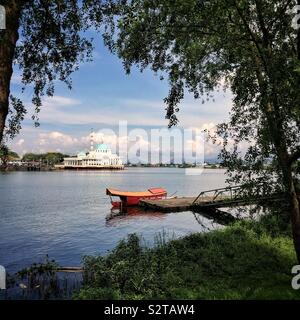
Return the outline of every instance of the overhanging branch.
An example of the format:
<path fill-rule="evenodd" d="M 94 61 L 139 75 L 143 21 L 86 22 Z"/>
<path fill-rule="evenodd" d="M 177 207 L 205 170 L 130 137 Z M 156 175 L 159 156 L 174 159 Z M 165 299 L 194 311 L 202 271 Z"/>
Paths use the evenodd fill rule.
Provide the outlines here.
<path fill-rule="evenodd" d="M 298 146 L 295 152 L 291 155 L 290 156 L 288 162 L 289 165 L 293 164 L 293 162 L 297 161 L 300 157 L 300 146 Z"/>

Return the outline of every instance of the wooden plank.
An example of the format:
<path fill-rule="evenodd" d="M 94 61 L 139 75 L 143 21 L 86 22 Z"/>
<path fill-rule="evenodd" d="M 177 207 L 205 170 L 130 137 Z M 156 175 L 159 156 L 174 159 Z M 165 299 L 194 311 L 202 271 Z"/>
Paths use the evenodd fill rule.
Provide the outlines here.
<path fill-rule="evenodd" d="M 173 211 L 173 212 L 189 210 L 190 207 L 195 198 L 196 197 L 184 197 L 180 198 L 165 199 L 159 200 L 141 200 L 138 204 L 146 209 L 155 210 L 164 212 L 168 212 Z"/>
<path fill-rule="evenodd" d="M 165 199 L 157 200 L 141 200 L 138 204 L 146 209 L 155 210 L 165 212 L 177 212 L 182 211 L 191 210 L 191 208 L 195 199 L 195 197 L 182 197 L 178 198 Z M 212 203 L 213 199 L 212 195 L 209 197 L 205 196 L 207 197 L 202 197 L 197 201 L 200 203 Z"/>
<path fill-rule="evenodd" d="M 203 208 L 208 208 L 215 209 L 225 207 L 251 204 L 254 203 L 258 203 L 264 201 L 282 201 L 284 198 L 276 196 L 274 197 L 266 197 L 231 199 L 225 196 L 219 197 L 216 201 L 214 196 L 201 196 L 201 198 L 198 198 L 197 203 L 194 203 L 195 197 L 185 197 L 168 199 L 156 200 L 140 200 L 139 205 L 145 209 L 158 211 L 165 212 L 177 212 L 191 210 L 197 210 Z"/>

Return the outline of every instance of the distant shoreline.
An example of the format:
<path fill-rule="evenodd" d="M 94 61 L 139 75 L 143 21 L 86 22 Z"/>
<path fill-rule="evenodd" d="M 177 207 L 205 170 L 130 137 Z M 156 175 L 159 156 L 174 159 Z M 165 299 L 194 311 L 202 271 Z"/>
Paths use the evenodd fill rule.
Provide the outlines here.
<path fill-rule="evenodd" d="M 175 166 L 127 166 L 125 165 L 123 169 L 105 168 L 56 168 L 52 166 L 30 167 L 31 168 L 26 167 L 14 166 L 0 167 L 0 172 L 48 172 L 71 171 L 122 171 L 128 169 L 143 169 L 147 168 L 152 169 L 197 169 L 220 170 L 224 170 L 227 168 L 223 167 L 210 166 L 198 167 L 193 167 L 185 166 L 187 167 Z"/>

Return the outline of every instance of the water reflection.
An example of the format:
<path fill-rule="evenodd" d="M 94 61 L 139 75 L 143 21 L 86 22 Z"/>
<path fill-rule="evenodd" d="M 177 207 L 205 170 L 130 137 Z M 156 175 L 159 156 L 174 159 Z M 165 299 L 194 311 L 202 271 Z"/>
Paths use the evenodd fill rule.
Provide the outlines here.
<path fill-rule="evenodd" d="M 129 212 L 120 214 L 110 213 L 111 204 L 105 193 L 107 186 L 125 190 L 146 189 L 150 186 L 163 185 L 171 194 L 178 190 L 178 196 L 192 196 L 203 190 L 225 186 L 224 170 L 205 170 L 201 176 L 186 176 L 183 169 L 177 168 L 172 169 L 150 168 L 129 168 L 121 172 L 17 172 L 6 174 L 0 174 L 0 262 L 9 272 L 15 272 L 40 260 L 47 254 L 63 266 L 79 266 L 83 255 L 103 255 L 115 248 L 119 241 L 127 237 L 128 233 L 135 233 L 142 236 L 147 242 L 152 243 L 155 235 L 164 230 L 179 237 L 195 232 L 202 232 L 203 228 L 197 223 L 191 211 L 166 214 L 158 212 L 145 212 L 135 208 L 129 208 Z M 199 186 L 199 190 L 195 190 L 195 185 Z M 208 220 L 206 225 L 212 221 Z"/>
<path fill-rule="evenodd" d="M 221 224 L 217 222 L 209 216 L 201 213 L 193 212 L 194 217 L 197 223 L 202 227 L 203 231 L 207 232 L 213 230 L 217 229 L 220 225 Z"/>
<path fill-rule="evenodd" d="M 127 220 L 140 219 L 138 218 L 156 219 L 161 220 L 165 218 L 166 214 L 161 212 L 151 211 L 146 211 L 143 209 L 139 207 L 126 207 L 121 209 L 117 208 L 113 208 L 110 213 L 106 216 L 106 225 L 109 226 L 115 225 L 122 221 Z"/>
<path fill-rule="evenodd" d="M 147 210 L 140 207 L 126 207 L 121 209 L 117 208 L 112 208 L 110 213 L 106 217 L 106 227 L 115 226 L 124 221 L 127 220 L 141 219 L 162 220 L 166 219 L 167 216 L 175 213 L 165 213 L 157 211 Z M 233 218 L 225 212 L 220 213 L 216 214 L 205 212 L 191 212 L 193 215 L 197 223 L 201 226 L 201 230 L 206 232 L 207 231 L 215 230 L 217 228 L 223 225 L 226 225 L 231 222 Z M 181 212 L 182 215 L 186 214 L 186 212 Z"/>

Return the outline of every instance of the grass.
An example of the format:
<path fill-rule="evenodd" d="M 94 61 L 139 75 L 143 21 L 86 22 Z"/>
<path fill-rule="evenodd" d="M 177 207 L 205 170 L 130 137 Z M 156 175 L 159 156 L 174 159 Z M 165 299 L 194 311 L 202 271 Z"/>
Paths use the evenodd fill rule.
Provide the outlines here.
<path fill-rule="evenodd" d="M 96 257 L 88 256 L 84 258 L 85 273 L 84 278 L 84 285 L 80 291 L 74 295 L 74 299 L 300 299 L 300 291 L 296 291 L 291 288 L 291 267 L 297 263 L 289 228 L 283 219 L 273 216 L 263 218 L 260 222 L 246 221 L 235 223 L 223 229 L 204 234 L 194 234 L 171 242 L 159 241 L 154 248 L 143 247 L 139 238 L 135 235 L 129 235 L 127 239 L 120 242 L 118 246 L 108 255 L 104 257 Z"/>

